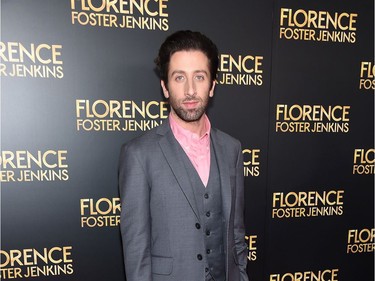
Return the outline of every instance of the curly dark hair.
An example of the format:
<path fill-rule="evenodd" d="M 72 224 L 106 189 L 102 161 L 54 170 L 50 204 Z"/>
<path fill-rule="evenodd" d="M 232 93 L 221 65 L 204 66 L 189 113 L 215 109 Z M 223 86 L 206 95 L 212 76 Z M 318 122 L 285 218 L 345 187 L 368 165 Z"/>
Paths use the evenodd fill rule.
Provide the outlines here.
<path fill-rule="evenodd" d="M 168 36 L 160 48 L 157 58 L 154 60 L 157 66 L 159 73 L 161 81 L 162 79 L 167 85 L 168 81 L 168 70 L 171 56 L 176 52 L 180 51 L 184 51 L 195 50 L 202 51 L 207 57 L 209 61 L 210 65 L 209 64 L 211 79 L 212 83 L 216 78 L 219 60 L 218 57 L 218 50 L 216 45 L 206 36 L 199 32 L 195 32 L 188 30 L 181 30 L 183 31 L 178 31 Z"/>

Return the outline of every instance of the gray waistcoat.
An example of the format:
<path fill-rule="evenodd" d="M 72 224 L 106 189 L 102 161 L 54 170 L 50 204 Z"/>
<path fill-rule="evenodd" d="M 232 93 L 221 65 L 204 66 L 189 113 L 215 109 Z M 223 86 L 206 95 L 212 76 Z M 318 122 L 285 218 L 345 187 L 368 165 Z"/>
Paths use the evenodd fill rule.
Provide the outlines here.
<path fill-rule="evenodd" d="M 183 160 L 193 187 L 194 193 L 202 227 L 202 233 L 204 241 L 205 249 L 202 262 L 205 262 L 205 268 L 206 280 L 210 280 L 210 273 L 215 281 L 225 281 L 225 257 L 223 245 L 223 229 L 224 229 L 222 213 L 222 207 L 221 188 L 220 177 L 215 154 L 213 147 L 211 143 L 211 161 L 209 179 L 206 188 L 203 184 L 197 172 L 182 149 L 180 150 L 184 155 Z"/>

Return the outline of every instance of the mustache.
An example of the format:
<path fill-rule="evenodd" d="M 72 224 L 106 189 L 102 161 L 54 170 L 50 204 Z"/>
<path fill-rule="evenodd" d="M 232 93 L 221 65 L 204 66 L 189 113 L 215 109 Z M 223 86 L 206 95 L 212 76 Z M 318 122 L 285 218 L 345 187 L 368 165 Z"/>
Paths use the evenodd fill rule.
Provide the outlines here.
<path fill-rule="evenodd" d="M 181 101 L 184 102 L 197 101 L 201 101 L 201 99 L 197 97 L 193 96 L 187 96 L 186 98 Z"/>

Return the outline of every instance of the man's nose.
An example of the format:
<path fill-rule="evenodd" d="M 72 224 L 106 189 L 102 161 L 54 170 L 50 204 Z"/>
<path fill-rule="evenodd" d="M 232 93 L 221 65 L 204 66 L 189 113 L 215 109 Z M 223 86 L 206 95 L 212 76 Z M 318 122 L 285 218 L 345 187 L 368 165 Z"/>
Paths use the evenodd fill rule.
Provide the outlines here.
<path fill-rule="evenodd" d="M 185 95 L 187 95 L 192 96 L 196 94 L 196 89 L 195 84 L 193 80 L 194 79 L 187 79 L 185 86 Z"/>

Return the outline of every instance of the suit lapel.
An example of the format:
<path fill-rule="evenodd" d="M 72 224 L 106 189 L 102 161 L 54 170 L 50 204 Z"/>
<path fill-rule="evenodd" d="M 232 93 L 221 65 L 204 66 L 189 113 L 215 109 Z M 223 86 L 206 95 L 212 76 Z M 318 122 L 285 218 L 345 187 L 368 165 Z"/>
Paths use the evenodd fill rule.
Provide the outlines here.
<path fill-rule="evenodd" d="M 232 195 L 232 188 L 230 182 L 230 177 L 228 161 L 229 158 L 226 155 L 225 149 L 220 138 L 219 138 L 215 129 L 211 129 L 211 139 L 216 155 L 217 163 L 219 170 L 221 184 L 221 188 L 223 208 L 223 212 L 226 223 L 228 223 L 230 218 L 231 201 Z"/>
<path fill-rule="evenodd" d="M 185 168 L 183 164 L 183 161 L 180 156 L 180 151 L 181 149 L 177 141 L 174 137 L 169 125 L 169 121 L 165 121 L 157 130 L 158 134 L 164 136 L 159 140 L 159 144 L 164 155 L 180 187 L 191 207 L 199 222 L 199 215 L 198 210 L 196 204 L 192 186 L 189 179 Z"/>

